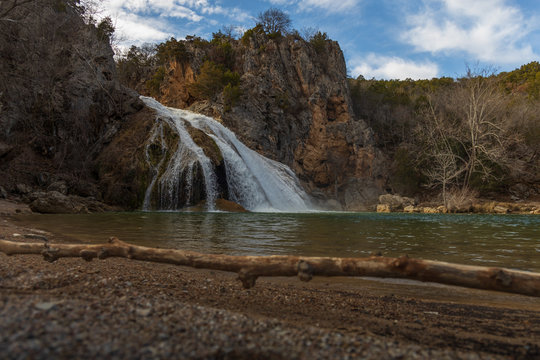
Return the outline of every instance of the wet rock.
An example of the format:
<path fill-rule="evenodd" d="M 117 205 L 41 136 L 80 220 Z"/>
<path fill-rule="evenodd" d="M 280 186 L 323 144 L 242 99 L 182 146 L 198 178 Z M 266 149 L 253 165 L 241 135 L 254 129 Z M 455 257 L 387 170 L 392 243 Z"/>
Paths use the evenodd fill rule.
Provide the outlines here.
<path fill-rule="evenodd" d="M 391 209 L 389 205 L 385 204 L 378 204 L 376 208 L 376 211 L 380 213 L 390 213 L 391 211 Z"/>
<path fill-rule="evenodd" d="M 423 207 L 422 212 L 426 214 L 432 214 L 439 213 L 439 210 L 437 208 L 429 207 Z"/>
<path fill-rule="evenodd" d="M 216 209 L 218 210 L 230 212 L 248 212 L 243 206 L 239 204 L 232 201 L 220 198 L 216 200 Z"/>

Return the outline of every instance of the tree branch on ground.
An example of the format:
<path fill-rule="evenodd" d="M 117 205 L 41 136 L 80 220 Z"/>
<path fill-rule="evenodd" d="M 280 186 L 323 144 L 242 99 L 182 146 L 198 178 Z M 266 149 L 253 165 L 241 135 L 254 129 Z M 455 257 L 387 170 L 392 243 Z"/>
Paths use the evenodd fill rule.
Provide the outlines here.
<path fill-rule="evenodd" d="M 0 251 L 8 255 L 23 254 L 41 254 L 45 260 L 52 262 L 64 257 L 80 257 L 87 261 L 112 257 L 117 257 L 215 270 L 235 272 L 245 288 L 250 288 L 254 286 L 257 278 L 263 276 L 297 276 L 303 281 L 310 281 L 313 276 L 366 276 L 386 278 L 405 278 L 473 288 L 508 292 L 540 297 L 540 274 L 531 272 L 492 267 L 486 267 L 454 264 L 436 261 L 413 259 L 406 256 L 395 258 L 376 256 L 360 258 L 309 257 L 276 255 L 272 256 L 237 256 L 217 254 L 205 254 L 182 250 L 153 248 L 127 244 L 113 237 L 105 244 L 67 244 L 25 243 L 0 240 Z"/>

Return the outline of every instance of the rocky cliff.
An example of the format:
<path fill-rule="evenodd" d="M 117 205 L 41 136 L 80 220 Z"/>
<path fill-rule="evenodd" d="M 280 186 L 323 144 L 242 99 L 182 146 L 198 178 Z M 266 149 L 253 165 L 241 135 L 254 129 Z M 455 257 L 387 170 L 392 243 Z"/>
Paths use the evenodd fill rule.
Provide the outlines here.
<path fill-rule="evenodd" d="M 93 24 L 84 21 L 79 8 L 70 1 L 36 0 L 9 12 L 10 21 L 0 21 L 0 115 L 0 170 L 3 174 L 0 180 L 1 196 L 18 194 L 30 201 L 54 192 L 49 198 L 54 204 L 80 202 L 71 207 L 85 211 L 99 206 L 91 202 L 95 199 L 126 208 L 140 208 L 151 174 L 148 152 L 160 151 L 150 140 L 155 115 L 143 106 L 135 93 L 119 83 L 108 36 Z M 360 210 L 373 209 L 386 181 L 385 161 L 374 145 L 372 133 L 363 121 L 355 117 L 352 109 L 343 55 L 337 43 L 326 39 L 316 45 L 296 35 L 273 36 L 250 31 L 241 40 L 223 38 L 210 42 L 195 38 L 172 43 L 173 47 L 165 48 L 167 56 L 158 59 L 134 85 L 139 92 L 154 96 L 166 105 L 188 109 L 218 118 L 251 148 L 268 157 L 289 165 L 299 177 L 307 191 L 326 208 Z M 203 74 L 205 66 L 223 82 L 215 89 L 214 78 Z M 91 201 L 81 202 L 73 196 L 90 197 Z M 173 146 L 177 140 L 171 137 L 168 141 Z"/>
<path fill-rule="evenodd" d="M 174 60 L 166 65 L 166 75 L 160 85 L 157 98 L 164 104 L 175 107 L 185 108 L 221 119 L 224 124 L 235 132 L 244 143 L 266 156 L 289 165 L 301 179 L 306 189 L 325 206 L 354 210 L 365 210 L 373 208 L 383 190 L 386 179 L 385 157 L 374 147 L 373 135 L 369 127 L 353 113 L 346 75 L 346 67 L 343 55 L 337 42 L 325 40 L 322 45 L 316 46 L 298 36 L 290 35 L 271 39 L 264 34 L 255 33 L 240 40 L 227 40 L 231 47 L 230 68 L 240 75 L 240 97 L 232 106 L 228 105 L 222 93 L 199 102 L 190 85 L 197 81 L 204 59 L 212 58 L 214 46 L 208 45 L 204 47 L 194 40 L 182 42 L 189 56 L 184 61 Z"/>
<path fill-rule="evenodd" d="M 101 33 L 96 26 L 83 20 L 80 9 L 71 2 L 62 1 L 38 0 L 24 3 L 8 12 L 2 12 L 4 17 L 0 23 L 0 136 L 0 185 L 6 192 L 29 196 L 31 192 L 57 191 L 64 195 L 77 195 L 101 198 L 99 182 L 94 170 L 94 160 L 116 133 L 128 115 L 136 112 L 143 107 L 136 93 L 121 85 L 117 80 L 113 54 L 107 34 Z"/>

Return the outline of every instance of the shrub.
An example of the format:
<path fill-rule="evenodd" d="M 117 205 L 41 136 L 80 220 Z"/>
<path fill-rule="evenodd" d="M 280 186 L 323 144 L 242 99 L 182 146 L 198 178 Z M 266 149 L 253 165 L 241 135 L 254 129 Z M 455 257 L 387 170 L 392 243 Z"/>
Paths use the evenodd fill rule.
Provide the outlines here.
<path fill-rule="evenodd" d="M 161 65 L 156 71 L 151 78 L 151 79 L 146 82 L 146 87 L 149 92 L 152 96 L 159 96 L 160 92 L 161 83 L 162 83 L 165 77 L 165 68 Z"/>
<path fill-rule="evenodd" d="M 217 64 L 211 61 L 205 61 L 201 67 L 199 75 L 194 83 L 188 85 L 188 89 L 193 96 L 199 99 L 210 99 L 218 93 L 221 92 L 228 84 L 232 87 L 238 86 L 240 81 L 240 76 L 238 73 L 228 70 L 221 64 Z"/>
<path fill-rule="evenodd" d="M 191 55 L 186 48 L 184 42 L 178 41 L 172 36 L 170 39 L 163 43 L 157 45 L 156 50 L 156 57 L 158 65 L 163 65 L 171 61 L 175 61 L 182 62 L 190 60 Z"/>
<path fill-rule="evenodd" d="M 248 46 L 250 42 L 250 39 L 255 36 L 258 35 L 264 34 L 264 32 L 263 28 L 261 24 L 257 24 L 254 28 L 247 30 L 243 35 L 241 39 L 241 41 L 244 46 Z"/>
<path fill-rule="evenodd" d="M 226 68 L 233 69 L 235 62 L 235 53 L 231 43 L 223 39 L 218 42 L 212 42 L 212 46 L 213 45 L 208 54 L 208 59 L 216 63 L 224 65 Z"/>
<path fill-rule="evenodd" d="M 112 36 L 115 30 L 113 23 L 111 18 L 107 16 L 107 17 L 103 18 L 96 28 L 97 32 L 98 38 L 103 41 L 110 42 Z"/>
<path fill-rule="evenodd" d="M 230 111 L 236 104 L 240 98 L 241 94 L 241 90 L 239 86 L 240 85 L 233 85 L 230 83 L 225 86 L 223 90 L 223 94 L 224 110 L 226 111 Z"/>
<path fill-rule="evenodd" d="M 327 34 L 326 33 L 322 33 L 319 31 L 311 37 L 309 41 L 312 45 L 317 53 L 320 54 L 326 51 L 326 44 L 329 39 Z"/>

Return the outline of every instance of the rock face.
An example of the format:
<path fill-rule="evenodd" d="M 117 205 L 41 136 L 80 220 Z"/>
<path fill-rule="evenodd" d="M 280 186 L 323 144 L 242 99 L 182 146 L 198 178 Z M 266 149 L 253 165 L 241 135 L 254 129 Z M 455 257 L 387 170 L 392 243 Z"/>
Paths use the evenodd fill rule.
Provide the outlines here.
<path fill-rule="evenodd" d="M 323 48 L 316 48 L 299 37 L 291 36 L 269 39 L 263 34 L 256 34 L 244 41 L 232 42 L 235 55 L 234 70 L 241 74 L 241 99 L 228 110 L 220 96 L 209 101 L 195 102 L 189 92 L 189 86 L 196 78 L 205 53 L 196 48 L 189 41 L 185 43 L 192 55 L 189 63 L 172 62 L 168 68 L 168 75 L 161 88 L 160 101 L 166 105 L 183 108 L 189 105 L 190 110 L 218 118 L 238 136 L 246 145 L 268 157 L 286 164 L 298 175 L 307 191 L 324 205 L 331 200 L 338 200 L 342 208 L 353 210 L 374 209 L 379 195 L 383 192 L 386 179 L 386 162 L 381 152 L 375 148 L 371 129 L 353 113 L 346 75 L 346 67 L 343 55 L 337 42 L 326 41 Z"/>
<path fill-rule="evenodd" d="M 59 5 L 56 0 L 37 0 L 9 14 L 15 21 L 0 21 L 0 107 L 2 114 L 0 121 L 0 184 L 13 196 L 27 196 L 16 189 L 16 184 L 24 184 L 35 192 L 55 194 L 54 201 L 61 203 L 59 195 L 91 197 L 130 209 L 140 208 L 152 175 L 144 157 L 149 139 L 155 115 L 145 110 L 136 93 L 119 84 L 108 38 L 93 25 L 86 24 L 74 8 Z M 374 144 L 371 130 L 353 114 L 343 55 L 337 43 L 329 40 L 317 47 L 295 35 L 271 38 L 263 34 L 255 34 L 243 40 L 231 40 L 234 70 L 240 75 L 241 96 L 234 104 L 227 104 L 221 93 L 209 100 L 196 102 L 189 85 L 198 79 L 201 66 L 212 50 L 193 41 L 185 41 L 190 61 L 169 61 L 158 99 L 166 105 L 194 110 L 218 118 L 251 148 L 270 158 L 286 164 L 297 174 L 307 191 L 325 207 L 335 209 L 363 210 L 374 209 L 386 181 L 385 160 Z M 215 145 L 199 136 L 216 167 L 223 167 L 222 158 L 212 152 Z"/>
<path fill-rule="evenodd" d="M 8 14 L 11 21 L 0 21 L 0 158 L 0 184 L 16 196 L 16 184 L 26 184 L 37 190 L 46 191 L 49 186 L 64 193 L 99 196 L 93 165 L 94 159 L 114 136 L 120 127 L 124 118 L 142 107 L 136 93 L 120 85 L 116 78 L 113 54 L 107 37 L 99 33 L 95 26 L 86 24 L 74 8 L 61 2 L 50 0 L 37 0 L 16 8 Z M 66 188 L 60 185 L 59 181 L 64 183 Z"/>

